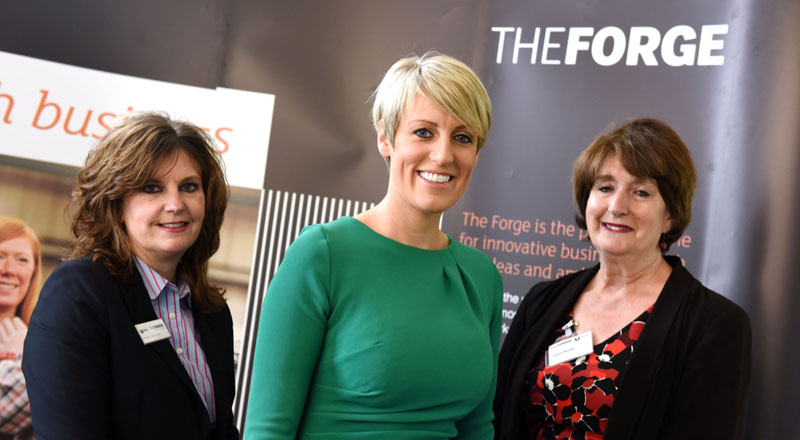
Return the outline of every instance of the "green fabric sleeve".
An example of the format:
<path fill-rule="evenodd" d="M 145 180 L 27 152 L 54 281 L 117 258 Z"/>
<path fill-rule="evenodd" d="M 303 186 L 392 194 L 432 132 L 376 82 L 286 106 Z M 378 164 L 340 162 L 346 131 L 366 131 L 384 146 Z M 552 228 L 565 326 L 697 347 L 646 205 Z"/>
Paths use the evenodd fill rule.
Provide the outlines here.
<path fill-rule="evenodd" d="M 284 259 L 270 285 L 262 307 L 259 323 L 244 436 L 248 440 L 269 439 L 294 439 L 303 411 L 311 379 L 323 342 L 329 310 L 328 293 L 330 285 L 330 257 L 326 238 L 320 228 L 311 227 L 305 230 L 286 252 Z"/>

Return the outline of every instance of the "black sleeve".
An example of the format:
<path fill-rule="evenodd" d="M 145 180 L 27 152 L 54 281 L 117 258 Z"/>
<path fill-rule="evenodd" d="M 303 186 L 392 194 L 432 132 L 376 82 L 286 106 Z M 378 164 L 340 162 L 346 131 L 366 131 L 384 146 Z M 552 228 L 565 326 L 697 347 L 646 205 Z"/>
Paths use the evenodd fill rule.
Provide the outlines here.
<path fill-rule="evenodd" d="M 751 329 L 749 317 L 742 309 L 722 297 L 718 297 L 723 307 L 713 308 L 713 313 L 705 313 L 707 324 L 692 344 L 686 359 L 681 377 L 676 385 L 675 396 L 671 401 L 667 419 L 660 438 L 669 439 L 743 439 L 751 369 Z"/>
<path fill-rule="evenodd" d="M 538 300 L 537 289 L 542 284 L 537 284 L 530 289 L 519 306 L 500 350 L 498 364 L 498 373 L 497 386 L 494 403 L 494 423 L 495 439 L 501 439 L 506 438 L 503 433 L 503 426 L 512 421 L 507 419 L 520 417 L 519 411 L 510 411 L 517 408 L 521 409 L 521 405 L 508 404 L 509 399 L 516 400 L 517 390 L 512 379 L 518 366 L 514 365 L 514 360 L 526 333 L 528 329 L 526 318 L 529 307 Z"/>
<path fill-rule="evenodd" d="M 43 287 L 39 301 L 31 319 L 24 347 L 23 370 L 26 378 L 33 422 L 37 438 L 41 440 L 57 439 L 106 440 L 110 438 L 111 378 L 108 349 L 109 343 L 107 313 L 98 293 L 104 289 L 89 263 L 75 260 L 63 264 L 49 278 Z"/>

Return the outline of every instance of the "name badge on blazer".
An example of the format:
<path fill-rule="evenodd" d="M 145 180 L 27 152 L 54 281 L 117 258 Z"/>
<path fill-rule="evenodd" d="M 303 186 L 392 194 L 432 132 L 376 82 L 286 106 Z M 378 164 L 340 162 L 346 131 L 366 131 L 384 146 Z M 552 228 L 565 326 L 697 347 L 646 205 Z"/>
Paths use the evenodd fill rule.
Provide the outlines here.
<path fill-rule="evenodd" d="M 145 345 L 147 345 L 159 341 L 170 338 L 171 336 L 165 324 L 162 319 L 159 318 L 154 320 L 134 325 L 137 331 L 137 332 Z"/>
<path fill-rule="evenodd" d="M 572 336 L 556 342 L 549 347 L 547 354 L 547 366 L 551 366 L 557 364 L 570 361 L 579 357 L 592 353 L 593 349 L 592 340 L 592 335 L 591 330 L 583 333 Z"/>

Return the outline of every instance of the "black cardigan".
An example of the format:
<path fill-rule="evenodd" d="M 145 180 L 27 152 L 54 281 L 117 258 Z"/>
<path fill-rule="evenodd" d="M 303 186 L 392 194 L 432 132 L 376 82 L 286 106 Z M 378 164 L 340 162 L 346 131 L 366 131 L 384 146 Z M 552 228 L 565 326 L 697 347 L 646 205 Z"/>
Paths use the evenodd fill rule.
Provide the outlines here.
<path fill-rule="evenodd" d="M 751 332 L 749 317 L 738 305 L 705 287 L 684 268 L 678 257 L 665 257 L 673 270 L 657 300 L 619 385 L 604 438 L 608 440 L 637 439 L 742 439 L 751 367 Z M 497 389 L 494 405 L 495 417 L 495 439 L 525 439 L 529 428 L 522 404 L 525 394 L 529 392 L 525 383 L 526 375 L 548 346 L 556 329 L 560 326 L 589 282 L 599 269 L 599 265 L 552 281 L 536 284 L 528 293 L 521 304 L 500 352 Z"/>

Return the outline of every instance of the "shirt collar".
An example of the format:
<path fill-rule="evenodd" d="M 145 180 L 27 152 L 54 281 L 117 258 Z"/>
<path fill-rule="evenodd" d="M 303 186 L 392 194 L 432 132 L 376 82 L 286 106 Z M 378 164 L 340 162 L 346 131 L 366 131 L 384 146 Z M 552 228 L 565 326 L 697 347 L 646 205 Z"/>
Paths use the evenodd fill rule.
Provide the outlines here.
<path fill-rule="evenodd" d="M 170 290 L 177 291 L 179 298 L 183 299 L 190 293 L 190 289 L 187 283 L 179 276 L 177 286 L 162 276 L 136 255 L 134 255 L 134 261 L 138 271 L 143 279 L 146 290 L 151 300 L 156 300 L 160 294 L 166 290 Z"/>

